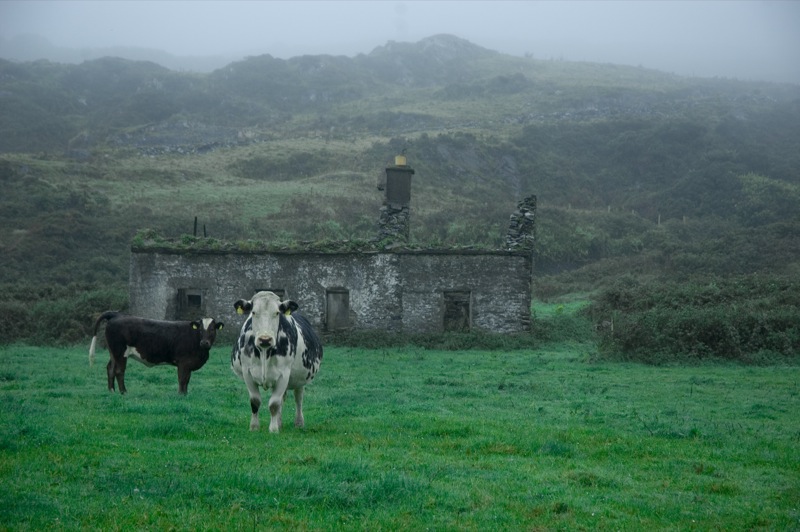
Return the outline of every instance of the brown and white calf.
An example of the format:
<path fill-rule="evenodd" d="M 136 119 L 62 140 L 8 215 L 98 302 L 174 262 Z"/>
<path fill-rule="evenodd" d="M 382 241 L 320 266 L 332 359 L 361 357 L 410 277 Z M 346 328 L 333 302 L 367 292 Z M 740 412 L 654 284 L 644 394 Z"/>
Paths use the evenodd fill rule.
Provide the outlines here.
<path fill-rule="evenodd" d="M 114 311 L 106 311 L 100 315 L 95 324 L 89 354 L 90 364 L 94 362 L 98 327 L 106 320 L 105 335 L 110 355 L 107 370 L 109 391 L 114 392 L 114 379 L 118 383 L 120 393 L 124 394 L 127 390 L 124 383 L 124 376 L 128 358 L 133 358 L 149 367 L 168 364 L 177 367 L 178 375 L 179 393 L 185 395 L 192 372 L 200 369 L 208 361 L 210 350 L 216 338 L 217 331 L 223 328 L 223 322 L 217 322 L 212 318 L 206 318 L 201 321 L 160 321 L 125 315 Z"/>

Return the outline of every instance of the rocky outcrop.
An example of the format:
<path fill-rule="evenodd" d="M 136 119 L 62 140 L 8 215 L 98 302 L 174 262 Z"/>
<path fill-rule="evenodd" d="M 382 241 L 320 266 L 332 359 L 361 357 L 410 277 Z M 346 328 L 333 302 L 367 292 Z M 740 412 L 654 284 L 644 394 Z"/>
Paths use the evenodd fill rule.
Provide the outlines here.
<path fill-rule="evenodd" d="M 142 155 L 152 156 L 166 154 L 178 154 L 185 155 L 206 153 L 220 148 L 244 145 L 257 140 L 257 136 L 253 130 L 211 125 L 185 120 L 169 120 L 151 124 L 118 134 L 108 140 L 116 146 L 127 146 L 137 148 Z"/>

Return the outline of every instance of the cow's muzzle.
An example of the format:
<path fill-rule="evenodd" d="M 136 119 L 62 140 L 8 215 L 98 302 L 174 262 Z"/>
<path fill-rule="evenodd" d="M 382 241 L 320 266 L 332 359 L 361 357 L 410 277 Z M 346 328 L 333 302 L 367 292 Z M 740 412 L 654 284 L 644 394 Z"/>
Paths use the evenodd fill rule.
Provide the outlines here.
<path fill-rule="evenodd" d="M 271 347 L 273 343 L 273 339 L 271 336 L 267 335 L 260 335 L 257 339 L 258 345 L 259 347 L 266 348 Z"/>
<path fill-rule="evenodd" d="M 211 342 L 208 340 L 201 340 L 200 345 L 201 348 L 204 349 L 210 349 L 211 347 Z"/>

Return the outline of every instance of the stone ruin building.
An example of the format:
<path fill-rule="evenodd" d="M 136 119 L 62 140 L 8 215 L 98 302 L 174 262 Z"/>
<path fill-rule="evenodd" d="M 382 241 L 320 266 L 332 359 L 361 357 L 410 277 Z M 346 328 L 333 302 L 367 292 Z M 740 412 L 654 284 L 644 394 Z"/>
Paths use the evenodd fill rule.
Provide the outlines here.
<path fill-rule="evenodd" d="M 393 332 L 433 333 L 447 331 L 479 331 L 501 333 L 516 333 L 530 330 L 536 197 L 530 196 L 519 203 L 517 211 L 511 214 L 504 250 L 467 250 L 445 249 L 413 250 L 401 245 L 385 245 L 381 248 L 362 251 L 246 251 L 192 250 L 133 246 L 130 267 L 130 313 L 155 319 L 193 319 L 204 316 L 211 316 L 230 324 L 236 331 L 242 318 L 235 315 L 233 302 L 262 290 L 269 290 L 300 305 L 300 310 L 318 330 L 330 333 L 349 330 L 383 330 Z M 406 163 L 405 157 L 397 156 L 394 165 L 386 168 L 385 196 L 378 224 L 378 241 L 401 244 L 410 240 L 411 182 L 414 171 Z"/>

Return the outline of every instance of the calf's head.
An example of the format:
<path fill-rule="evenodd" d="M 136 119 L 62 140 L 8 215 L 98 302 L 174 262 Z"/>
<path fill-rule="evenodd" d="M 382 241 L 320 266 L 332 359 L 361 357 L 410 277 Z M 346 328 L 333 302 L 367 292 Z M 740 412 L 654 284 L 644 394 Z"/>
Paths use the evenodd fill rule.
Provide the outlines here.
<path fill-rule="evenodd" d="M 217 331 L 222 329 L 224 325 L 222 322 L 217 322 L 212 318 L 204 318 L 203 320 L 193 321 L 190 324 L 193 330 L 200 331 L 201 333 L 200 347 L 203 349 L 210 349 L 213 345 L 216 338 Z"/>
<path fill-rule="evenodd" d="M 281 320 L 299 307 L 294 301 L 287 300 L 282 302 L 278 296 L 272 292 L 257 292 L 251 301 L 241 300 L 237 301 L 234 305 L 238 313 L 251 312 L 252 328 L 256 346 L 260 349 L 269 349 L 276 345 Z"/>

